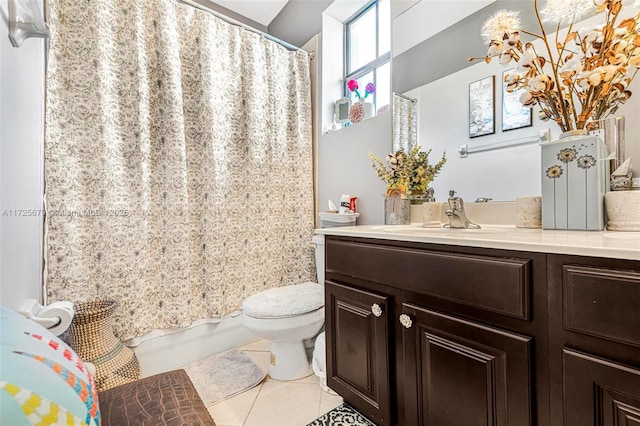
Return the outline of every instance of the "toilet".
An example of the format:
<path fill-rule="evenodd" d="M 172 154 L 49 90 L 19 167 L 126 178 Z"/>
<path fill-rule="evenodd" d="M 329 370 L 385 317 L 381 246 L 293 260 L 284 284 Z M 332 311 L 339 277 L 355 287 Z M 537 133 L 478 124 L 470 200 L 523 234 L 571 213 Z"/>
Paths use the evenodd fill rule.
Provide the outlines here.
<path fill-rule="evenodd" d="M 275 380 L 293 380 L 307 376 L 313 373 L 303 341 L 315 337 L 321 329 L 324 323 L 324 235 L 314 235 L 313 240 L 315 247 L 318 284 L 310 282 L 269 289 L 252 295 L 245 299 L 242 306 L 244 326 L 257 336 L 270 341 L 270 360 L 267 373 Z"/>

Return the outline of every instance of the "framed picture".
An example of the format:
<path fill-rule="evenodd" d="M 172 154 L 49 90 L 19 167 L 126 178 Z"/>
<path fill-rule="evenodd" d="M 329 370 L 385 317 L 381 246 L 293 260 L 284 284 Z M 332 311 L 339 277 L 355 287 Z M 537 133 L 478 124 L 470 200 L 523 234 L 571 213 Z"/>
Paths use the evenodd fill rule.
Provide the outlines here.
<path fill-rule="evenodd" d="M 340 124 L 344 123 L 349 121 L 349 111 L 352 102 L 350 98 L 344 97 L 334 102 L 334 119 L 335 123 Z"/>
<path fill-rule="evenodd" d="M 469 134 L 470 138 L 491 134 L 495 134 L 495 114 L 494 91 L 494 75 L 474 82 L 469 84 Z"/>
<path fill-rule="evenodd" d="M 503 71 L 502 76 L 502 131 L 507 131 L 532 126 L 532 108 L 522 106 L 522 105 L 519 99 L 523 90 L 522 88 L 514 90 L 510 93 L 506 91 L 507 85 L 505 79 L 514 69 Z"/>

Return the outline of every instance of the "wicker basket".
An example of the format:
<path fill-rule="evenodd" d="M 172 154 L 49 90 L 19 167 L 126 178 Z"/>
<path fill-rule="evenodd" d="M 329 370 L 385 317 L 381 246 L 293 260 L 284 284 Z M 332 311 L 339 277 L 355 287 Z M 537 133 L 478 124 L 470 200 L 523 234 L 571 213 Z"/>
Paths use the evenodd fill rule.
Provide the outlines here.
<path fill-rule="evenodd" d="M 70 345 L 84 361 L 93 363 L 96 367 L 95 381 L 99 392 L 116 386 L 134 381 L 140 378 L 140 367 L 134 352 L 117 339 L 113 333 L 112 316 L 117 306 L 117 302 L 112 300 L 99 300 L 74 304 L 75 313 L 70 328 Z"/>

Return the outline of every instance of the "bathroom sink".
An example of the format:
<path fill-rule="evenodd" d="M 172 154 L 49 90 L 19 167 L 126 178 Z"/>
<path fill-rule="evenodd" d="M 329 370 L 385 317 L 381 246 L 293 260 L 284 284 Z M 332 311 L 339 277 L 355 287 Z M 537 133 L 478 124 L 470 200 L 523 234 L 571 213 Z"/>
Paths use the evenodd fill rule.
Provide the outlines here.
<path fill-rule="evenodd" d="M 376 226 L 372 227 L 372 230 L 394 233 L 416 235 L 438 235 L 455 237 L 457 236 L 486 235 L 503 234 L 515 229 L 510 227 L 491 227 L 487 226 L 477 229 L 467 228 L 469 229 L 445 228 L 441 227 L 437 228 L 424 228 L 420 225 L 395 225 L 386 225 L 382 226 Z"/>

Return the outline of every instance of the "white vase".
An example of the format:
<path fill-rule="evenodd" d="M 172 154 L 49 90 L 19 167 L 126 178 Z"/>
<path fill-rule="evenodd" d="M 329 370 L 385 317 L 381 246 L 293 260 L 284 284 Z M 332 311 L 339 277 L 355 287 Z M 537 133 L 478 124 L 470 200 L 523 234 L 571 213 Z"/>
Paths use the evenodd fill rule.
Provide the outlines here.
<path fill-rule="evenodd" d="M 542 145 L 542 225 L 543 229 L 600 230 L 604 229 L 604 195 L 607 190 L 609 181 L 609 165 L 606 159 L 604 143 L 599 137 L 576 131 L 563 133 L 559 140 Z"/>
<path fill-rule="evenodd" d="M 362 103 L 363 107 L 363 119 L 367 119 L 372 117 L 374 114 L 374 107 L 372 103 L 370 102 L 366 102 L 366 98 L 359 98 L 359 102 Z"/>

